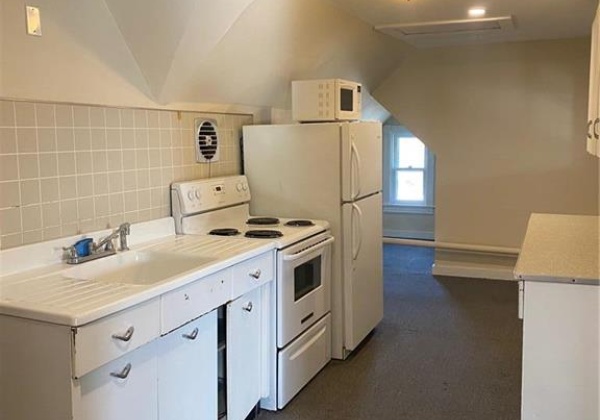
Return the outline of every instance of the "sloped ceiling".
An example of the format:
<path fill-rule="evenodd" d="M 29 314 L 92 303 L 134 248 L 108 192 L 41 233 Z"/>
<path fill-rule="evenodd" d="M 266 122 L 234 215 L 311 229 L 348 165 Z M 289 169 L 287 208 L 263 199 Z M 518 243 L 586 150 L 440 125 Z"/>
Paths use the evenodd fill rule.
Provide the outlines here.
<path fill-rule="evenodd" d="M 160 102 L 164 95 L 166 85 L 176 88 L 174 81 L 182 82 L 190 77 L 199 64 L 215 47 L 245 9 L 253 0 L 232 0 L 224 1 L 202 0 L 179 0 L 175 2 L 163 0 L 105 0 L 130 50 L 137 62 L 155 98 Z"/>
<path fill-rule="evenodd" d="M 35 0 L 42 17 L 42 37 L 28 36 L 25 30 L 25 6 L 28 0 L 0 0 L 0 97 L 123 106 L 201 108 L 216 106 L 239 109 L 290 108 L 290 82 L 295 79 L 337 77 L 360 81 L 371 92 L 396 69 L 407 47 L 400 41 L 372 30 L 371 26 L 327 0 Z"/>
<path fill-rule="evenodd" d="M 330 0 L 346 10 L 374 26 L 389 24 L 410 24 L 437 21 L 468 19 L 468 9 L 475 6 L 487 9 L 486 17 L 513 16 L 516 30 L 481 33 L 456 33 L 419 41 L 420 46 L 429 47 L 482 44 L 503 42 L 551 39 L 562 39 L 589 36 L 592 21 L 598 4 L 598 0 L 442 0 Z"/>
<path fill-rule="evenodd" d="M 362 82 L 369 89 L 373 89 L 396 68 L 404 50 L 402 43 L 373 31 L 369 26 L 322 0 L 256 0 L 246 11 L 207 58 L 198 67 L 184 97 L 188 102 L 200 97 L 213 101 L 248 103 L 264 106 L 290 107 L 290 80 L 305 79 L 328 77 L 339 77 Z"/>
<path fill-rule="evenodd" d="M 369 25 L 343 11 L 326 0 L 183 0 L 176 2 L 164 0 L 104 0 L 112 14 L 149 87 L 155 101 L 164 104 L 176 102 L 212 102 L 290 108 L 290 81 L 296 79 L 330 77 L 339 77 L 360 81 L 369 89 L 373 89 L 397 67 L 406 47 L 401 42 L 373 31 Z"/>

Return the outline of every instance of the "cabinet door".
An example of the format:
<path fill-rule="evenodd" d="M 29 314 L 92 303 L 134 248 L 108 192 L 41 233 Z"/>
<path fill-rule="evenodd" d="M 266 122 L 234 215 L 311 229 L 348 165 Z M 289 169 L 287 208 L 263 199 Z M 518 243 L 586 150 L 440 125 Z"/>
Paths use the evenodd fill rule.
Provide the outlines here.
<path fill-rule="evenodd" d="M 261 288 L 257 288 L 227 305 L 227 330 L 226 335 L 227 341 L 226 358 L 227 380 L 227 420 L 244 420 L 248 414 L 258 402 L 261 396 L 261 378 L 260 374 L 261 366 Z"/>
<path fill-rule="evenodd" d="M 600 320 L 598 316 L 600 297 L 600 285 L 580 285 L 526 281 L 524 293 L 523 355 L 522 420 L 590 420 L 599 418 L 598 398 L 600 391 L 598 379 L 600 346 Z"/>
<path fill-rule="evenodd" d="M 81 420 L 157 420 L 158 411 L 157 394 L 157 363 L 155 342 L 151 342 L 111 362 L 84 375 L 75 385 L 79 385 L 80 399 L 75 401 L 74 406 L 76 414 L 74 419 Z"/>
<path fill-rule="evenodd" d="M 158 361 L 158 374 L 159 416 L 160 420 L 215 420 L 217 416 L 217 320 L 215 310 L 173 331 L 159 340 Z"/>
<path fill-rule="evenodd" d="M 598 149 L 600 142 L 599 140 L 600 136 L 600 97 L 600 63 L 598 62 L 600 59 L 600 18 L 597 13 L 592 26 L 591 43 L 590 70 L 589 92 L 588 113 L 587 152 L 600 155 Z"/>

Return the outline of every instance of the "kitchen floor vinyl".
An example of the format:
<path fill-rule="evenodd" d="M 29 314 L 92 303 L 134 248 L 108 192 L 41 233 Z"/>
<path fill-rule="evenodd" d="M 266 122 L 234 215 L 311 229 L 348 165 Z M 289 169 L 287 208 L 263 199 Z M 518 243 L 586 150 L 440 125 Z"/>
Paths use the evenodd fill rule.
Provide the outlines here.
<path fill-rule="evenodd" d="M 365 420 L 369 419 L 412 420 L 516 420 L 520 418 L 522 324 L 517 315 L 518 286 L 516 282 L 441 277 L 435 279 L 431 274 L 433 249 L 393 245 L 384 245 L 385 314 L 382 322 L 368 340 L 347 361 L 332 361 L 280 412 L 261 411 L 258 420 Z"/>

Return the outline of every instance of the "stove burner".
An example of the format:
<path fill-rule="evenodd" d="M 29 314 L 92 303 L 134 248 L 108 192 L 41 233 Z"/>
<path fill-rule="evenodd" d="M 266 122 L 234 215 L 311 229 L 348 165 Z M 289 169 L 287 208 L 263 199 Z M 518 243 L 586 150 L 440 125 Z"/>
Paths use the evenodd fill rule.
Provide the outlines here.
<path fill-rule="evenodd" d="M 214 229 L 209 232 L 209 235 L 226 236 L 233 236 L 238 235 L 241 233 L 238 229 L 232 228 L 221 228 L 217 229 Z"/>
<path fill-rule="evenodd" d="M 252 238 L 277 238 L 283 236 L 283 235 L 280 231 L 274 230 L 250 230 L 245 233 L 246 238 L 247 237 Z"/>
<path fill-rule="evenodd" d="M 279 224 L 279 219 L 274 217 L 254 217 L 256 218 L 251 218 L 246 221 L 247 224 L 252 225 L 268 225 Z"/>
<path fill-rule="evenodd" d="M 301 220 L 291 220 L 284 224 L 287 226 L 298 227 L 314 226 L 314 223 L 310 220 L 305 220 L 299 219 Z"/>

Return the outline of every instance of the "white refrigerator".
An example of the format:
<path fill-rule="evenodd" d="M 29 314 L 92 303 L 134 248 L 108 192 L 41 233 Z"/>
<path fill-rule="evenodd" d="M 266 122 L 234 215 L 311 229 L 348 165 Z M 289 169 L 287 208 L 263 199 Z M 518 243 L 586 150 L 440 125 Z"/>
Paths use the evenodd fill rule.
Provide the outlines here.
<path fill-rule="evenodd" d="M 253 214 L 287 217 L 321 219 L 329 221 L 335 239 L 332 256 L 332 356 L 337 359 L 345 359 L 377 325 L 383 317 L 382 240 L 382 131 L 380 122 L 332 122 L 307 124 L 248 126 L 243 128 L 244 166 L 252 195 L 250 207 Z"/>

